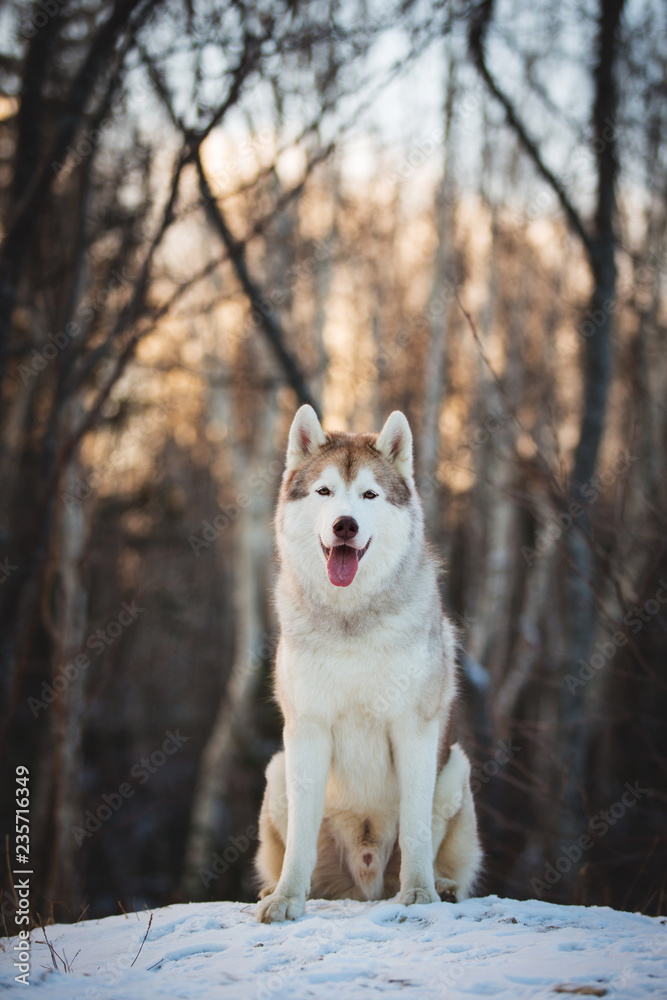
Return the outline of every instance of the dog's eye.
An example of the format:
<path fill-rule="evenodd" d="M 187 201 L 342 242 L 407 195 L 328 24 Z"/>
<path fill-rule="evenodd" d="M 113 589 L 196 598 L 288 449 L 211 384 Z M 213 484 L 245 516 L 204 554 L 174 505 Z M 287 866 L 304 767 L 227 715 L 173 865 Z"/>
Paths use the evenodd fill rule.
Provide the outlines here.
<path fill-rule="evenodd" d="M 378 494 L 372 490 L 368 490 L 363 493 L 363 498 L 367 499 L 371 499 L 375 498 L 379 495 Z"/>
<path fill-rule="evenodd" d="M 331 491 L 328 487 L 324 486 L 316 490 L 316 493 L 322 496 L 326 496 L 331 495 Z"/>

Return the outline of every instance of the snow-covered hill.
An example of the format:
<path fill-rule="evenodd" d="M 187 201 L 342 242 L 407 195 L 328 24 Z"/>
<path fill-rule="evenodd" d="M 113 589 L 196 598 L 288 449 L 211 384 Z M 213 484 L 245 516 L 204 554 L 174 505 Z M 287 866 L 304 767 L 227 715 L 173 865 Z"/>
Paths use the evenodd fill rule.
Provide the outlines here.
<path fill-rule="evenodd" d="M 306 915 L 294 923 L 262 925 L 254 917 L 255 905 L 227 902 L 170 906 L 152 913 L 145 912 L 46 928 L 54 958 L 40 930 L 32 934 L 30 987 L 15 983 L 14 940 L 3 939 L 0 955 L 0 991 L 13 990 L 64 1000 L 151 1000 L 155 998 L 228 998 L 232 1000 L 272 1000 L 308 998 L 367 999 L 377 994 L 421 998 L 497 998 L 501 1000 L 572 995 L 606 996 L 630 1000 L 667 997 L 667 920 L 594 907 L 565 907 L 537 901 L 520 902 L 490 897 L 453 904 L 416 905 L 408 908 L 391 902 L 309 902 Z"/>

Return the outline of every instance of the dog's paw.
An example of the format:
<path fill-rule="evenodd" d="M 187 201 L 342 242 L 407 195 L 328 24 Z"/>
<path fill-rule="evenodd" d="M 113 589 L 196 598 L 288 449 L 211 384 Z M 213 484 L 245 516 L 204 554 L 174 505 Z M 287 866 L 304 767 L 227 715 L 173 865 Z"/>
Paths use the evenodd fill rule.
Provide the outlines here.
<path fill-rule="evenodd" d="M 446 902 L 457 902 L 458 885 L 454 880 L 444 877 L 438 877 L 435 881 L 435 889 L 441 901 Z"/>
<path fill-rule="evenodd" d="M 397 898 L 397 902 L 403 905 L 424 904 L 440 902 L 440 898 L 437 892 L 425 887 L 417 887 L 404 890 L 400 892 Z"/>
<path fill-rule="evenodd" d="M 285 896 L 275 893 L 265 897 L 258 905 L 257 912 L 257 917 L 260 922 L 269 923 L 296 919 L 304 913 L 305 907 L 305 897 L 295 896 Z"/>

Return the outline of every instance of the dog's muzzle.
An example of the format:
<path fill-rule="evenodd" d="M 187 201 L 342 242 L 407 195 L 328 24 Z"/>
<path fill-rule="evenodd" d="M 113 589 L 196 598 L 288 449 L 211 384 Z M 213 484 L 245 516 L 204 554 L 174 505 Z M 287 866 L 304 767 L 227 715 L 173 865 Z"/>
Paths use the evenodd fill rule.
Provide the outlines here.
<path fill-rule="evenodd" d="M 327 572 L 331 583 L 336 586 L 343 587 L 349 586 L 354 579 L 361 559 L 368 549 L 371 539 L 361 549 L 349 544 L 342 540 L 338 540 L 330 547 L 326 547 L 320 540 L 327 564 Z M 358 532 L 358 527 L 351 517 L 355 527 L 354 535 Z M 336 526 L 338 522 L 334 522 L 334 532 L 336 532 Z M 348 519 L 341 518 L 339 521 Z"/>

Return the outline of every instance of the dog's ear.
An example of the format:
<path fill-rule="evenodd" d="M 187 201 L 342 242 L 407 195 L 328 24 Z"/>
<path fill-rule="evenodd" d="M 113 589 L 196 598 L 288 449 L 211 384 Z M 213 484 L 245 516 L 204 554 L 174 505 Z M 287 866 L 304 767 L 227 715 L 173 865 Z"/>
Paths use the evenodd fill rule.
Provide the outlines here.
<path fill-rule="evenodd" d="M 394 464 L 400 475 L 407 479 L 411 478 L 413 471 L 412 435 L 407 419 L 401 411 L 393 411 L 386 421 L 378 437 L 376 445 L 379 452 L 389 461 Z"/>
<path fill-rule="evenodd" d="M 286 471 L 291 471 L 297 468 L 311 455 L 325 443 L 326 437 L 314 409 L 306 403 L 296 413 L 290 429 L 286 459 Z"/>

